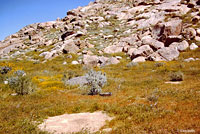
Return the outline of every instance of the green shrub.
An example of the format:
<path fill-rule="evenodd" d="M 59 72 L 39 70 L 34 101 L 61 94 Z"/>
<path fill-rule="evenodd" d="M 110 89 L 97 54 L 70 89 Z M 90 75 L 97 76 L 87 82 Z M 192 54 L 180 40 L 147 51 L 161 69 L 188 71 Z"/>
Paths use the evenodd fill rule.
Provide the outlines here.
<path fill-rule="evenodd" d="M 21 70 L 19 70 L 15 72 L 13 76 L 8 79 L 8 83 L 10 88 L 14 90 L 17 94 L 18 95 L 23 95 L 28 94 L 32 92 L 33 92 L 33 86 L 31 80 L 32 79 L 28 76 L 27 76 L 25 72 Z"/>
<path fill-rule="evenodd" d="M 170 81 L 183 81 L 184 77 L 184 74 L 182 72 L 178 71 L 179 72 L 174 72 L 170 74 Z"/>

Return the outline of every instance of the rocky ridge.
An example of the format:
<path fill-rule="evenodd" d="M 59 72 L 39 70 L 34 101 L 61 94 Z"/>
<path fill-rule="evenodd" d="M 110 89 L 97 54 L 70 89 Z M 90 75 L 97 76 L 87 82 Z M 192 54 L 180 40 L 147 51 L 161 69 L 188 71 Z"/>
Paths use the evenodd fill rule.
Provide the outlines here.
<path fill-rule="evenodd" d="M 29 60 L 36 61 L 45 61 L 64 54 L 76 54 L 79 56 L 76 64 L 84 64 L 92 66 L 101 66 L 119 63 L 122 57 L 113 55 L 116 53 L 124 53 L 134 62 L 143 62 L 148 60 L 153 61 L 169 61 L 177 59 L 180 53 L 189 49 L 193 50 L 197 49 L 200 44 L 200 0 L 130 0 L 97 0 L 94 2 L 90 2 L 88 6 L 82 7 L 68 11 L 66 17 L 53 21 L 42 23 L 37 23 L 26 26 L 16 33 L 7 37 L 2 41 L 0 41 L 0 56 L 2 60 L 13 58 L 17 58 L 21 61 L 23 57 Z"/>

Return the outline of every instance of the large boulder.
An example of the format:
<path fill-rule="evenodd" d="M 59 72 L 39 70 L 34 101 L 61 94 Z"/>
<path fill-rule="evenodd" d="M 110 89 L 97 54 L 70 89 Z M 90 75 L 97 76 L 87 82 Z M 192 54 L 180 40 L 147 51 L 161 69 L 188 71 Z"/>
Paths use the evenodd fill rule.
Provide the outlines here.
<path fill-rule="evenodd" d="M 142 38 L 142 43 L 146 45 L 148 45 L 152 48 L 156 50 L 157 50 L 164 47 L 164 43 L 161 42 L 154 39 L 149 36 L 146 36 Z"/>
<path fill-rule="evenodd" d="M 64 46 L 63 53 L 74 53 L 75 54 L 80 50 L 78 46 L 76 46 L 73 40 L 68 40 L 64 42 Z"/>
<path fill-rule="evenodd" d="M 104 49 L 104 53 L 106 53 L 110 54 L 122 52 L 123 48 L 122 46 L 112 45 L 113 46 L 109 46 Z"/>
<path fill-rule="evenodd" d="M 181 43 L 175 42 L 173 43 L 168 47 L 177 48 L 177 50 L 181 51 L 185 51 L 189 46 L 188 42 L 184 40 L 185 41 L 179 42 Z"/>
<path fill-rule="evenodd" d="M 83 55 L 83 63 L 88 66 L 97 66 L 97 65 L 99 61 L 99 57 L 95 55 L 91 56 L 92 55 Z"/>
<path fill-rule="evenodd" d="M 176 19 L 172 19 L 167 22 L 161 23 L 157 23 L 152 29 L 152 34 L 153 38 L 160 40 L 163 42 L 165 42 L 165 39 L 169 36 L 176 36 L 180 35 L 180 34 L 182 31 L 182 20 L 175 18 Z"/>
<path fill-rule="evenodd" d="M 159 54 L 157 53 L 159 52 L 155 52 L 153 53 L 147 57 L 148 60 L 153 61 L 167 61 Z"/>
<path fill-rule="evenodd" d="M 170 61 L 171 61 L 175 59 L 179 56 L 179 50 L 178 52 L 177 48 L 167 47 L 160 49 L 157 51 L 159 55 L 160 54 L 165 60 Z"/>
<path fill-rule="evenodd" d="M 197 34 L 195 29 L 193 28 L 188 28 L 183 31 L 183 32 L 185 36 L 188 40 L 193 39 L 195 38 L 196 34 Z"/>
<path fill-rule="evenodd" d="M 110 58 L 109 58 L 106 65 L 117 64 L 121 62 L 115 57 L 112 57 Z"/>
<path fill-rule="evenodd" d="M 164 34 L 167 36 L 173 35 L 176 36 L 180 35 L 180 34 L 182 30 L 182 20 L 178 19 L 173 19 L 169 21 L 165 23 L 164 22 L 165 27 Z"/>
<path fill-rule="evenodd" d="M 99 66 L 104 66 L 113 64 L 117 64 L 121 62 L 115 57 L 108 58 L 108 57 L 101 56 L 100 58 L 99 56 L 99 61 L 97 62 L 101 65 Z"/>
<path fill-rule="evenodd" d="M 146 57 L 153 53 L 154 52 L 152 48 L 148 45 L 144 45 L 140 47 L 136 50 L 134 51 L 133 52 L 131 56 L 132 60 L 133 59 L 137 57 L 142 56 Z"/>

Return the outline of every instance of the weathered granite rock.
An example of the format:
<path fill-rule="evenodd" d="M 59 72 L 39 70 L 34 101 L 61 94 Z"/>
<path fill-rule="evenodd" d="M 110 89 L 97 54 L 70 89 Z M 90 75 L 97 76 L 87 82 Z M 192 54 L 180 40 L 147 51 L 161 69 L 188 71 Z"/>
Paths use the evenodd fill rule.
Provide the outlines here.
<path fill-rule="evenodd" d="M 166 47 L 161 49 L 160 49 L 157 51 L 159 55 L 160 54 L 165 60 L 170 61 L 171 61 L 177 58 L 178 58 L 179 54 L 179 50 L 178 52 L 177 48 L 174 48 Z"/>
<path fill-rule="evenodd" d="M 161 42 L 154 39 L 149 36 L 146 36 L 142 38 L 142 43 L 146 45 L 148 45 L 155 50 L 156 50 L 160 49 L 164 47 L 164 43 Z"/>
<path fill-rule="evenodd" d="M 89 55 L 83 55 L 83 62 L 85 65 L 92 66 L 97 66 L 99 60 L 98 56 L 94 55 L 93 56 Z"/>
<path fill-rule="evenodd" d="M 132 60 L 132 62 L 145 62 L 146 61 L 146 57 L 140 56 Z"/>
<path fill-rule="evenodd" d="M 63 53 L 72 53 L 76 54 L 80 49 L 79 50 L 78 46 L 76 46 L 73 40 L 66 40 L 68 41 L 64 41 L 64 46 Z"/>
<path fill-rule="evenodd" d="M 123 47 L 115 45 L 111 45 L 113 46 L 109 46 L 104 49 L 104 53 L 109 53 L 109 54 L 122 52 L 123 48 Z"/>
<path fill-rule="evenodd" d="M 140 47 L 136 50 L 134 51 L 133 52 L 131 56 L 132 59 L 137 58 L 135 57 L 142 56 L 147 57 L 148 56 L 154 52 L 152 48 L 148 45 L 144 45 Z"/>
<path fill-rule="evenodd" d="M 184 40 L 185 41 L 179 42 L 181 43 L 175 42 L 173 43 L 168 47 L 177 48 L 178 51 L 185 51 L 189 46 L 188 42 Z"/>
<path fill-rule="evenodd" d="M 198 48 L 198 46 L 194 43 L 193 42 L 190 46 L 190 50 L 194 50 Z"/>

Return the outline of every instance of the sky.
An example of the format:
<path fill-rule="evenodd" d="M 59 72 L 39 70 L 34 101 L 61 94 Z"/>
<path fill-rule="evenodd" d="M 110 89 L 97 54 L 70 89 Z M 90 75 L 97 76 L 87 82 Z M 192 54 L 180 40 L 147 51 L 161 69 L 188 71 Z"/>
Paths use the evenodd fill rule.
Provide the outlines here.
<path fill-rule="evenodd" d="M 58 17 L 61 18 L 65 17 L 68 10 L 74 9 L 78 7 L 79 6 L 84 6 L 88 5 L 90 1 L 95 1 L 93 0 L 0 0 L 0 40 L 4 40 L 4 38 L 10 35 L 15 33 L 25 26 L 31 24 L 41 22 L 53 21 L 57 19 Z"/>

